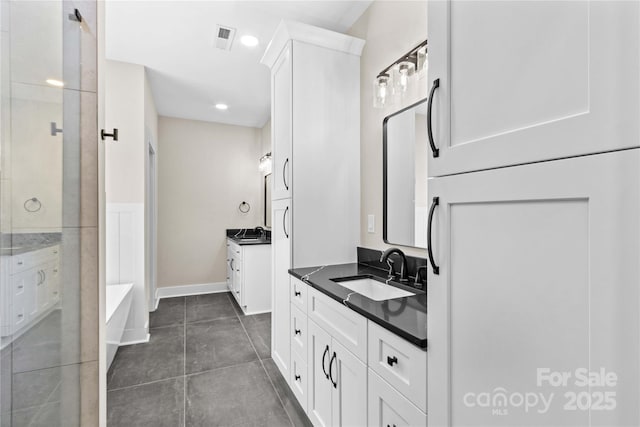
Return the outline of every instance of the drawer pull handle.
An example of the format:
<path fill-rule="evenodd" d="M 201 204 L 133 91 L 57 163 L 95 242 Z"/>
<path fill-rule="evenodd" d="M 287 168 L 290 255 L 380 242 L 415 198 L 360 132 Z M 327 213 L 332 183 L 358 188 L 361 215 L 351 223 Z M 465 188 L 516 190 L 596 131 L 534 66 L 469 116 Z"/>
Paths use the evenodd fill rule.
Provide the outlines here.
<path fill-rule="evenodd" d="M 301 330 L 299 329 L 295 329 L 295 335 L 301 335 Z"/>
<path fill-rule="evenodd" d="M 396 356 L 390 357 L 389 355 L 387 358 L 387 363 L 391 366 L 398 363 L 398 360 Z"/>
<path fill-rule="evenodd" d="M 25 287 L 23 285 L 19 285 L 18 288 L 18 289 L 22 289 Z"/>
<path fill-rule="evenodd" d="M 436 90 L 439 86 L 439 79 L 434 79 L 431 90 L 428 98 L 427 109 L 427 134 L 429 142 L 434 158 L 439 157 L 439 149 L 435 146 L 432 130 L 432 107 L 434 95 Z"/>
<path fill-rule="evenodd" d="M 333 376 L 333 372 L 332 374 L 333 368 L 333 361 L 336 360 L 336 365 L 337 363 L 337 354 L 334 352 L 332 357 L 330 361 L 330 365 L 329 370 L 330 379 L 335 389 L 336 387 L 337 389 L 337 381 L 334 381 Z"/>
<path fill-rule="evenodd" d="M 286 227 L 286 222 L 287 214 L 289 210 L 289 207 L 287 206 L 283 215 L 283 230 L 287 239 L 289 238 L 289 234 Z"/>
<path fill-rule="evenodd" d="M 387 423 L 387 427 L 397 427 L 394 423 L 393 426 L 392 426 L 388 424 Z"/>
<path fill-rule="evenodd" d="M 296 381 L 300 381 L 301 378 L 300 375 L 295 375 L 295 379 Z"/>
<path fill-rule="evenodd" d="M 284 163 L 283 165 L 282 172 L 282 177 L 284 186 L 287 191 L 289 190 L 289 186 L 287 182 L 287 177 L 285 171 L 289 162 L 289 158 L 287 158 Z"/>
<path fill-rule="evenodd" d="M 23 265 L 23 263 L 24 262 L 20 261 L 16 264 L 19 265 Z"/>
<path fill-rule="evenodd" d="M 301 294 L 301 292 L 299 291 L 294 291 L 294 296 L 300 296 Z"/>
<path fill-rule="evenodd" d="M 326 377 L 326 379 L 329 379 L 330 377 L 326 370 L 325 365 L 325 363 L 326 357 L 329 351 L 329 346 L 327 345 L 324 351 L 322 359 L 322 365 L 323 371 Z"/>
<path fill-rule="evenodd" d="M 436 208 L 439 204 L 439 197 L 433 197 L 432 204 L 429 212 L 427 230 L 427 243 L 428 255 L 429 261 L 432 267 L 433 272 L 435 275 L 439 275 L 439 266 L 435 263 L 433 255 L 432 246 L 432 228 L 433 216 Z"/>
<path fill-rule="evenodd" d="M 21 318 L 23 317 L 23 314 L 20 314 L 16 317 Z"/>

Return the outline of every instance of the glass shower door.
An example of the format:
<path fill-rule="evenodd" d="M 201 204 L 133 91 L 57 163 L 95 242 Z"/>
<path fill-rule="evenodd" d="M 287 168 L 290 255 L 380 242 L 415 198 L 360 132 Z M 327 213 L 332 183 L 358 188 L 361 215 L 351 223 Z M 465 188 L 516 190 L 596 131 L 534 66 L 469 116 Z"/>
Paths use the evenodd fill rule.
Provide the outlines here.
<path fill-rule="evenodd" d="M 0 426 L 76 426 L 97 424 L 98 396 L 98 192 L 96 69 L 96 2 L 0 0 L 0 84 L 1 108 L 0 127 Z"/>

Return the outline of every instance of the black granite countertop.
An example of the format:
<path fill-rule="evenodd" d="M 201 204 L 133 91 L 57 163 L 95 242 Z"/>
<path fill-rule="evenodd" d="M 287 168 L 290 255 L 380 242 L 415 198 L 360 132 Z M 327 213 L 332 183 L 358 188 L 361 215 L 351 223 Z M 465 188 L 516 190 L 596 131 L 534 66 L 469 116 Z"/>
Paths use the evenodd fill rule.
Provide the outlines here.
<path fill-rule="evenodd" d="M 16 233 L 12 234 L 2 233 L 0 236 L 0 256 L 10 256 L 19 255 L 30 252 L 60 244 L 61 240 L 61 233 Z"/>
<path fill-rule="evenodd" d="M 226 232 L 227 237 L 236 243 L 242 246 L 249 245 L 260 245 L 271 244 L 271 230 L 265 230 L 261 232 L 254 229 L 227 229 Z"/>
<path fill-rule="evenodd" d="M 355 293 L 331 280 L 335 278 L 369 275 L 386 280 L 385 271 L 362 264 L 352 263 L 319 267 L 289 269 L 290 274 L 337 301 L 347 306 L 372 321 L 421 348 L 426 350 L 427 344 L 427 316 L 426 311 L 427 299 L 424 291 L 391 282 L 395 286 L 416 293 L 416 295 L 384 301 L 374 301 L 362 295 Z M 345 301 L 351 292 L 352 295 Z"/>

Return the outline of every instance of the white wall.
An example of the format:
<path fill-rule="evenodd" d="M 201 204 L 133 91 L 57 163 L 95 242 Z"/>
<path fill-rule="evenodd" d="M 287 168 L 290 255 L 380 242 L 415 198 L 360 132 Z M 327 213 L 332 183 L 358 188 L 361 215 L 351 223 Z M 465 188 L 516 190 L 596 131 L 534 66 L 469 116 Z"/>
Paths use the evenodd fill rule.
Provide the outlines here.
<path fill-rule="evenodd" d="M 380 109 L 373 108 L 373 81 L 377 74 L 409 50 L 427 38 L 427 1 L 376 0 L 369 7 L 347 33 L 365 39 L 366 43 L 361 58 L 361 246 L 383 250 L 389 246 L 383 242 L 382 222 L 382 120 L 388 115 L 427 96 L 427 79 L 420 80 L 418 90 L 406 97 L 401 103 Z M 367 214 L 374 214 L 376 222 L 375 233 L 367 233 Z M 426 251 L 421 249 L 403 248 L 407 254 L 422 257 L 426 256 Z"/>
<path fill-rule="evenodd" d="M 149 300 L 148 282 L 150 265 L 149 252 L 146 244 L 150 232 L 147 222 L 147 175 L 148 141 L 157 141 L 157 114 L 144 66 L 116 61 L 106 61 L 105 82 L 105 122 L 107 131 L 117 127 L 119 134 L 119 141 L 106 140 L 105 180 L 107 208 L 106 276 L 107 284 L 134 282 L 134 294 L 130 316 L 126 326 L 123 342 L 137 342 L 147 339 Z"/>
<path fill-rule="evenodd" d="M 259 160 L 262 155 L 261 138 L 261 129 L 165 117 L 161 116 L 159 122 L 159 148 L 162 153 L 158 165 L 159 181 L 158 208 L 158 287 L 198 284 L 222 283 L 226 281 L 226 228 L 258 227 L 262 222 L 262 201 L 263 177 L 258 168 Z M 252 205 L 248 214 L 239 213 L 238 207 L 243 200 Z"/>

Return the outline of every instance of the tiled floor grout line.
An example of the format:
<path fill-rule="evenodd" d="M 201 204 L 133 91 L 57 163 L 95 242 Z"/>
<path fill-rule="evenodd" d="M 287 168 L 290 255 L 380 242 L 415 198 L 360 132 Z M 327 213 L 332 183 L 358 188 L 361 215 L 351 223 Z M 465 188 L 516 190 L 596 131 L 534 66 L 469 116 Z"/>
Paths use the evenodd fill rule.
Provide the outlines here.
<path fill-rule="evenodd" d="M 61 383 L 61 381 L 60 380 L 54 389 L 49 393 L 49 394 L 44 402 L 38 408 L 38 409 L 29 422 L 28 426 L 26 427 L 32 426 L 35 420 L 36 420 L 43 410 L 43 409 L 49 402 L 54 393 L 57 391 Z"/>
<path fill-rule="evenodd" d="M 254 345 L 252 340 L 247 331 L 243 322 L 236 310 L 236 315 L 253 349 L 257 356 L 261 366 L 274 391 L 274 392 L 278 399 L 290 422 L 292 427 L 296 427 L 295 426 L 291 417 L 291 416 L 287 410 L 282 399 L 275 386 L 270 376 L 265 367 L 263 362 Z M 230 301 L 232 305 L 234 301 Z"/>
<path fill-rule="evenodd" d="M 125 386 L 107 390 L 107 393 L 124 390 L 133 388 L 141 386 L 149 385 L 165 381 L 174 380 L 178 379 L 183 377 L 185 375 L 176 375 L 178 376 L 173 376 L 155 380 L 142 383 Z"/>

